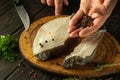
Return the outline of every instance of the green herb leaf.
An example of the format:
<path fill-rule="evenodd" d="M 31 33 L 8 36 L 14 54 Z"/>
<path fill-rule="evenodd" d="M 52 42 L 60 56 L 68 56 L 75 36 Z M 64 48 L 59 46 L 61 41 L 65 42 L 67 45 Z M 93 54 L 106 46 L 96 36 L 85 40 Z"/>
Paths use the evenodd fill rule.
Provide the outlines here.
<path fill-rule="evenodd" d="M 19 3 L 20 0 L 13 0 L 17 3 Z"/>
<path fill-rule="evenodd" d="M 3 57 L 4 58 L 9 61 L 12 62 L 15 60 L 18 55 L 16 51 L 18 51 L 14 49 L 18 49 L 18 39 L 13 39 L 11 35 L 7 34 L 5 35 L 0 36 L 0 50 L 1 54 Z"/>

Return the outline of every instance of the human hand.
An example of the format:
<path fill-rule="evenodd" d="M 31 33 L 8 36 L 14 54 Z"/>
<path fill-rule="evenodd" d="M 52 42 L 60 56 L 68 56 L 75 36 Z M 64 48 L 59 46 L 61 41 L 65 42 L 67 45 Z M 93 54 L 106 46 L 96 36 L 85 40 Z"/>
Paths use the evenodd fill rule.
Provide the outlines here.
<path fill-rule="evenodd" d="M 41 3 L 46 4 L 49 6 L 55 6 L 55 15 L 58 15 L 62 13 L 62 10 L 63 4 L 68 5 L 69 5 L 69 4 L 68 0 L 41 0 Z"/>
<path fill-rule="evenodd" d="M 70 26 L 68 30 L 69 34 L 70 32 L 70 37 L 74 38 L 75 37 L 84 37 L 90 35 L 98 30 L 104 23 L 110 15 L 111 14 L 113 9 L 115 6 L 117 2 L 117 0 L 81 0 L 80 5 L 80 7 L 76 14 L 74 15 L 70 21 L 70 25 L 69 23 Z M 88 25 L 86 28 L 77 28 L 77 24 L 80 19 L 81 18 L 83 18 L 81 17 L 85 15 L 86 14 L 94 19 L 93 24 L 94 25 L 89 27 Z"/>

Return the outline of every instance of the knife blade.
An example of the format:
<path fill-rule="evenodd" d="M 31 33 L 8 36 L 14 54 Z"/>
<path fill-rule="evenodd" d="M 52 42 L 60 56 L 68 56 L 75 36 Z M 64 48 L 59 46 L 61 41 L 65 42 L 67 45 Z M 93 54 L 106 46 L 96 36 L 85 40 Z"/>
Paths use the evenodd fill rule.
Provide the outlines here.
<path fill-rule="evenodd" d="M 27 12 L 23 6 L 22 4 L 21 6 L 17 6 L 16 9 L 19 16 L 25 28 L 25 30 L 28 30 L 30 25 L 30 19 Z"/>

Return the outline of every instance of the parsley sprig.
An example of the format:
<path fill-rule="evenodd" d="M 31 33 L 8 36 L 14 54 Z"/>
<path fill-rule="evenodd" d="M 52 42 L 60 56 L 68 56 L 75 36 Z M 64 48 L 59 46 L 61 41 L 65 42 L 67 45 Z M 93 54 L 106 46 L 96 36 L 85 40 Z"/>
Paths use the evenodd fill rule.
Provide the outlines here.
<path fill-rule="evenodd" d="M 16 61 L 15 60 L 18 55 L 16 52 L 18 48 L 18 39 L 17 39 L 12 38 L 12 36 L 8 34 L 0 36 L 0 52 L 3 57 L 4 58 L 10 62 Z"/>

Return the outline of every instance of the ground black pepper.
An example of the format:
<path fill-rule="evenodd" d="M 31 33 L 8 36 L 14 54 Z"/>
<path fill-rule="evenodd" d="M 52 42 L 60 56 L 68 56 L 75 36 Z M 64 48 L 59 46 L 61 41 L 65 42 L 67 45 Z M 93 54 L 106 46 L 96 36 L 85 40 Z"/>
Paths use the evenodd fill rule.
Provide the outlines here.
<path fill-rule="evenodd" d="M 42 47 L 44 46 L 40 43 L 38 44 Z"/>
<path fill-rule="evenodd" d="M 51 40 L 54 41 L 54 39 Z"/>
<path fill-rule="evenodd" d="M 87 15 L 84 15 L 79 21 L 78 23 L 79 27 L 85 28 L 88 27 L 93 26 L 93 21 L 94 19 Z"/>
<path fill-rule="evenodd" d="M 47 39 L 46 41 L 45 39 L 45 43 L 48 43 Z"/>

